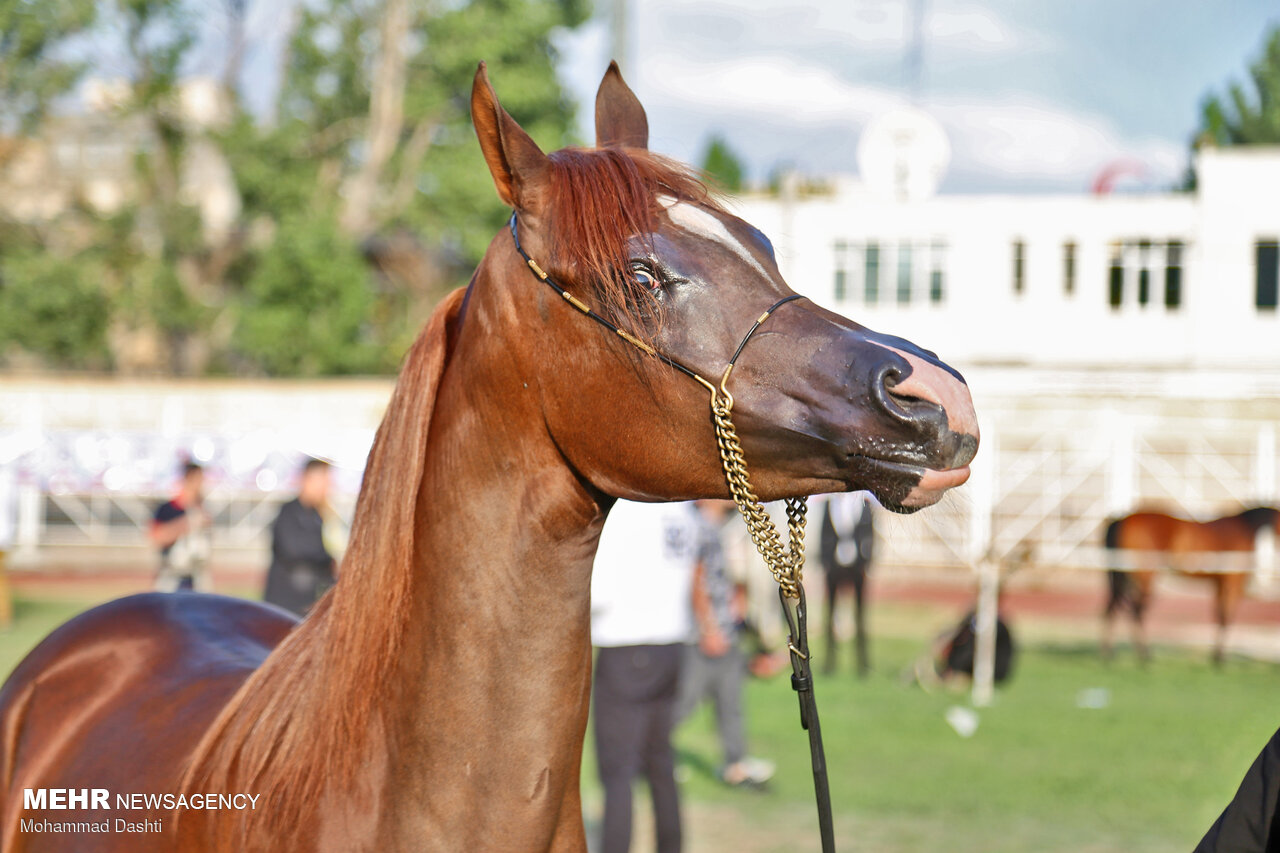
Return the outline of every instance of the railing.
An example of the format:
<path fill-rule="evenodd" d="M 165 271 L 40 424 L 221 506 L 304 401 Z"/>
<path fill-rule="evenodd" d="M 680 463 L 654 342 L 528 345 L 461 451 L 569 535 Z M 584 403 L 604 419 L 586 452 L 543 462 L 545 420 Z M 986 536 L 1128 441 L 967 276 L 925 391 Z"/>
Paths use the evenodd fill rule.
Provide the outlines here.
<path fill-rule="evenodd" d="M 1048 408 L 1004 409 L 993 406 L 983 409 L 982 446 L 970 482 L 930 511 L 907 517 L 881 515 L 882 561 L 906 565 L 970 565 L 983 558 L 1002 560 L 1024 553 L 1032 563 L 1064 568 L 1101 569 L 1113 562 L 1101 546 L 1108 520 L 1145 507 L 1205 520 L 1276 500 L 1277 465 L 1275 425 L 1269 420 L 1153 416 L 1139 412 L 1093 411 Z M 1267 556 L 1266 549 L 1259 549 L 1253 563 Z M 1245 558 L 1227 557 L 1231 566 Z"/>

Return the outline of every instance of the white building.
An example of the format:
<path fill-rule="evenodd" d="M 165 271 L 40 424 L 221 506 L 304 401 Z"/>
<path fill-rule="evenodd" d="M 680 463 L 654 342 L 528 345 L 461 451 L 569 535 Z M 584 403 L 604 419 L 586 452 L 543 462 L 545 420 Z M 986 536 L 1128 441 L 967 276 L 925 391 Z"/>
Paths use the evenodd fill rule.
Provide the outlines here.
<path fill-rule="evenodd" d="M 1280 369 L 1280 316 L 1277 312 L 1277 250 L 1280 228 L 1280 147 L 1204 150 L 1197 159 L 1197 190 L 1144 195 L 943 195 L 903 201 L 886 198 L 856 179 L 838 179 L 832 195 L 747 197 L 738 206 L 740 214 L 773 239 L 781 268 L 792 287 L 872 328 L 910 338 L 961 367 L 1000 365 L 1064 368 Z"/>
<path fill-rule="evenodd" d="M 1101 566 L 1100 535 L 1108 517 L 1146 506 L 1207 518 L 1239 510 L 1242 505 L 1280 502 L 1280 314 L 1276 311 L 1280 232 L 1280 148 L 1207 149 L 1197 156 L 1198 186 L 1191 192 L 1100 195 L 930 195 L 946 156 L 932 145 L 924 152 L 894 136 L 898 151 L 878 151 L 879 174 L 836 179 L 833 193 L 746 196 L 735 209 L 772 239 L 782 272 L 794 289 L 870 328 L 911 339 L 963 371 L 974 393 L 984 438 L 971 483 L 934 510 L 906 519 L 886 519 L 884 558 L 889 563 L 965 562 L 987 552 L 999 558 L 1030 545 L 1037 563 L 1055 566 Z"/>

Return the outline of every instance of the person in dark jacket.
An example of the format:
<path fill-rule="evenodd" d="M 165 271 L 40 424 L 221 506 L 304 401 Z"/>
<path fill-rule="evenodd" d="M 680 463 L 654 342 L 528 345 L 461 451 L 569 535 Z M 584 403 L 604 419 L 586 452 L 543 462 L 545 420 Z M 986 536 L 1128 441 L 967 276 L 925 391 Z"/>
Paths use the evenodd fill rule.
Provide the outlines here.
<path fill-rule="evenodd" d="M 326 506 L 330 484 L 329 464 L 320 459 L 309 459 L 304 467 L 298 496 L 282 506 L 272 528 L 272 560 L 267 576 L 264 600 L 303 616 L 335 582 L 334 561 L 323 541 L 323 511 Z"/>
<path fill-rule="evenodd" d="M 820 559 L 826 583 L 826 653 L 824 671 L 830 674 L 836 670 L 835 605 L 841 590 L 851 587 L 854 594 L 855 646 L 857 670 L 860 676 L 866 676 L 870 669 L 865 621 L 864 598 L 866 579 L 873 555 L 874 527 L 871 498 L 864 492 L 832 494 L 824 506 L 820 539 Z"/>
<path fill-rule="evenodd" d="M 1196 847 L 1193 853 L 1280 853 L 1280 731 L 1277 731 L 1266 744 L 1244 777 L 1235 796 Z"/>
<path fill-rule="evenodd" d="M 977 611 L 976 606 L 949 632 L 943 636 L 938 645 L 935 667 L 938 677 L 944 681 L 958 675 L 973 678 L 977 646 Z M 1011 676 L 1016 652 L 1016 646 L 1012 633 L 997 608 L 995 651 L 993 678 L 994 683 L 1001 684 Z"/>

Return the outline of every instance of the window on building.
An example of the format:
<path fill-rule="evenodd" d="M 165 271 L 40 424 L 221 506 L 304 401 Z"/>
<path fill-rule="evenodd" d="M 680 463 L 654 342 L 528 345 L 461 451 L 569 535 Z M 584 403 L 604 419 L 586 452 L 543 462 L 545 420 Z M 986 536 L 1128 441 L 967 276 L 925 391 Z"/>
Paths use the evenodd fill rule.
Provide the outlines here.
<path fill-rule="evenodd" d="M 1135 305 L 1144 309 L 1162 305 L 1165 311 L 1177 311 L 1183 302 L 1185 241 L 1178 239 L 1169 240 L 1141 238 L 1114 242 L 1110 246 L 1108 289 L 1108 304 L 1114 309 Z"/>
<path fill-rule="evenodd" d="M 1166 309 L 1172 310 L 1180 309 L 1182 297 L 1182 266 L 1183 244 L 1180 240 L 1169 241 L 1166 250 L 1166 257 L 1164 291 L 1164 302 Z"/>
<path fill-rule="evenodd" d="M 1016 294 L 1020 295 L 1024 292 L 1025 282 L 1025 243 L 1021 240 L 1013 242 L 1013 289 Z"/>
<path fill-rule="evenodd" d="M 898 245 L 897 286 L 897 303 L 904 305 L 910 303 L 912 294 L 913 258 L 912 246 L 906 244 Z"/>
<path fill-rule="evenodd" d="M 865 248 L 864 255 L 864 302 L 868 305 L 873 305 L 877 303 L 879 296 L 879 282 L 880 248 L 877 243 L 868 243 Z"/>
<path fill-rule="evenodd" d="M 1255 246 L 1256 289 L 1255 294 L 1255 306 L 1260 311 L 1276 312 L 1280 287 L 1280 240 L 1258 240 Z"/>
<path fill-rule="evenodd" d="M 932 244 L 931 251 L 931 260 L 929 278 L 929 298 L 931 303 L 940 304 L 945 300 L 945 284 L 944 275 L 946 246 L 941 242 Z"/>
<path fill-rule="evenodd" d="M 1137 293 L 1138 305 L 1145 307 L 1150 303 L 1150 265 L 1151 243 L 1147 240 L 1140 240 L 1138 244 L 1138 282 Z"/>
<path fill-rule="evenodd" d="M 834 298 L 837 303 L 845 301 L 847 297 L 848 261 L 848 245 L 842 241 L 835 244 L 835 259 Z"/>
<path fill-rule="evenodd" d="M 1063 244 L 1063 292 L 1070 297 L 1075 291 L 1076 267 L 1076 243 L 1070 241 Z"/>
<path fill-rule="evenodd" d="M 947 243 L 941 239 L 905 240 L 879 241 L 840 240 L 833 243 L 832 291 L 837 303 L 853 303 L 867 306 L 886 305 L 939 304 L 946 300 L 946 283 Z"/>
<path fill-rule="evenodd" d="M 1113 244 L 1111 248 L 1109 267 L 1108 292 L 1109 305 L 1113 309 L 1118 309 L 1122 306 L 1124 297 L 1124 272 L 1123 253 L 1119 244 Z"/>

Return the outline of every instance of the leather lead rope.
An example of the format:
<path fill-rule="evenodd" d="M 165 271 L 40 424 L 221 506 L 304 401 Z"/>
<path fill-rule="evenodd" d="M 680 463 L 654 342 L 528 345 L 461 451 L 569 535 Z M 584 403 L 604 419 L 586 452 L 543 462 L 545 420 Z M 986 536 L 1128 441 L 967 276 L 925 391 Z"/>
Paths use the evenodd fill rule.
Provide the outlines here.
<path fill-rule="evenodd" d="M 823 853 L 834 853 L 835 847 L 832 809 L 825 755 L 814 692 L 807 633 L 807 607 L 803 586 L 793 606 L 780 586 L 779 596 L 793 641 L 788 643 L 792 668 L 791 684 L 799 700 L 801 725 L 808 733 L 820 834 Z"/>
<path fill-rule="evenodd" d="M 776 309 L 787 303 L 802 298 L 798 293 L 782 298 L 760 315 L 744 336 L 726 366 L 718 386 L 593 310 L 548 275 L 525 251 L 519 241 L 517 215 L 513 212 L 508 225 L 516 249 L 534 276 L 552 288 L 569 305 L 634 346 L 700 383 L 710 394 L 711 414 L 727 485 L 751 537 L 779 587 L 779 596 L 789 628 L 788 647 L 793 671 L 791 683 L 799 698 L 801 725 L 808 733 L 823 853 L 835 853 L 829 783 L 814 693 L 808 642 L 806 601 L 802 580 L 807 503 L 803 497 L 785 499 L 788 534 L 785 548 L 778 530 L 751 487 L 743 451 L 731 417 L 734 400 L 726 385 L 737 361 L 749 341 Z"/>

